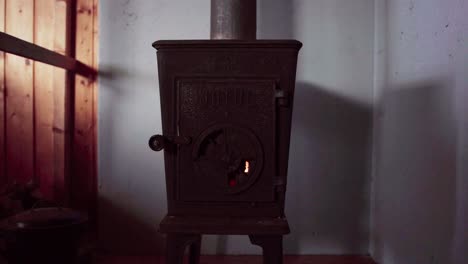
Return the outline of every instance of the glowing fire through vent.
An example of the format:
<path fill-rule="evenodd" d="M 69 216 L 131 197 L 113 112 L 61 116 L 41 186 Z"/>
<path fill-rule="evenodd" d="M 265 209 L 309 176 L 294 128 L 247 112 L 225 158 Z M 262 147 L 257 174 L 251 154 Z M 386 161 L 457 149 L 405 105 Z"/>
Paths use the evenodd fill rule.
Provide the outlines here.
<path fill-rule="evenodd" d="M 249 173 L 249 165 L 250 167 L 249 161 L 245 161 L 245 168 L 244 173 Z"/>

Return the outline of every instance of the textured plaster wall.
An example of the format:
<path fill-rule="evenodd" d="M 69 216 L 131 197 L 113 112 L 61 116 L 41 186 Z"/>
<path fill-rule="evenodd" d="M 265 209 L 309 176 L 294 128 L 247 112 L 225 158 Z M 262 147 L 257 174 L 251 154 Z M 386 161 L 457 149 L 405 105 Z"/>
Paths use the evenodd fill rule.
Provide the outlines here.
<path fill-rule="evenodd" d="M 435 0 L 376 0 L 375 69 L 374 161 L 371 220 L 371 253 L 382 264 L 459 264 L 468 263 L 468 125 L 467 107 L 468 71 L 468 1 L 460 0 L 439 1 Z"/>
<path fill-rule="evenodd" d="M 369 217 L 371 109 L 373 94 L 373 54 L 374 0 L 258 0 L 258 35 L 262 38 L 296 38 L 304 43 L 299 60 L 292 136 L 286 212 L 291 224 L 292 234 L 285 238 L 285 252 L 291 254 L 359 254 L 368 252 Z M 106 250 L 122 253 L 160 253 L 163 246 L 162 237 L 157 234 L 157 225 L 166 212 L 166 196 L 162 153 L 153 153 L 147 146 L 148 136 L 161 131 L 161 127 L 156 59 L 151 43 L 159 39 L 203 39 L 209 37 L 209 0 L 101 0 L 100 5 L 100 46 L 99 55 L 101 75 L 99 83 L 99 154 L 100 238 Z M 204 239 L 203 249 L 204 253 L 259 254 L 260 249 L 251 245 L 246 237 L 209 236 Z"/>

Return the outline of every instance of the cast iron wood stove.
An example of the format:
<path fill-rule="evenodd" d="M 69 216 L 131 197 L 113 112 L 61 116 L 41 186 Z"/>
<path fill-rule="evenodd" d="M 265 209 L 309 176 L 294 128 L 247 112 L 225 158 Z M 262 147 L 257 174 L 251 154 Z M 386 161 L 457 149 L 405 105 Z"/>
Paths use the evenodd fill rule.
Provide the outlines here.
<path fill-rule="evenodd" d="M 190 248 L 190 264 L 199 263 L 201 234 L 226 234 L 249 235 L 251 242 L 263 248 L 264 263 L 271 264 L 282 263 L 282 236 L 290 232 L 284 209 L 290 134 L 297 56 L 302 44 L 295 40 L 256 40 L 256 0 L 212 0 L 211 29 L 211 40 L 157 40 L 153 45 L 157 50 L 163 135 L 155 135 L 149 140 L 150 147 L 156 151 L 164 150 L 168 206 L 168 214 L 160 224 L 160 232 L 167 234 L 167 264 L 181 264 L 186 246 Z"/>

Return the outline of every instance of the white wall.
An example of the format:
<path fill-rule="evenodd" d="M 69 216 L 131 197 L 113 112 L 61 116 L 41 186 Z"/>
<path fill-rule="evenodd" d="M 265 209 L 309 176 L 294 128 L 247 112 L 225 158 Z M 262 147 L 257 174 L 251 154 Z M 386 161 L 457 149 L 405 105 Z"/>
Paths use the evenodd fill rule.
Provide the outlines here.
<path fill-rule="evenodd" d="M 369 186 L 369 160 L 372 92 L 373 12 L 373 0 L 294 0 L 259 0 L 259 38 L 296 38 L 304 43 L 298 66 L 296 103 L 294 111 L 286 212 L 293 232 L 285 240 L 285 252 L 292 254 L 356 254 L 368 252 Z M 166 200 L 163 161 L 162 153 L 153 153 L 147 146 L 148 136 L 161 131 L 161 125 L 155 51 L 151 47 L 152 41 L 162 39 L 200 39 L 209 37 L 209 0 L 101 0 L 100 5 L 100 69 L 102 73 L 99 83 L 99 180 L 101 239 L 106 249 L 126 253 L 132 252 L 158 253 L 162 246 L 162 238 L 156 233 L 157 225 L 166 212 Z M 204 253 L 260 254 L 258 247 L 250 246 L 246 237 L 223 237 L 211 236 L 204 239 Z"/>
<path fill-rule="evenodd" d="M 290 152 L 290 163 L 286 211 L 293 233 L 285 238 L 285 248 L 287 253 L 316 254 L 368 254 L 369 208 L 369 157 L 371 126 L 373 25 L 373 0 L 360 1 L 338 0 L 290 1 L 278 0 L 272 2 L 289 3 L 293 6 L 290 13 L 286 7 L 273 9 L 271 0 L 260 1 L 260 8 L 267 11 L 273 19 L 267 19 L 267 32 L 263 33 L 265 27 L 260 27 L 260 37 L 292 37 L 302 41 L 304 45 L 299 58 Z M 277 30 L 277 25 L 282 25 L 285 20 L 283 16 L 289 13 L 292 17 L 292 35 L 284 35 Z"/>
<path fill-rule="evenodd" d="M 122 253 L 130 251 L 154 252 L 162 247 L 161 238 L 157 233 L 157 225 L 166 212 L 166 199 L 163 158 L 162 153 L 155 153 L 148 148 L 147 141 L 150 136 L 161 131 L 161 126 L 156 59 L 155 51 L 151 46 L 152 42 L 159 39 L 203 38 L 209 34 L 209 1 L 182 1 L 109 0 L 100 2 L 100 27 L 99 68 L 102 73 L 99 81 L 98 144 L 100 237 L 105 248 Z"/>
<path fill-rule="evenodd" d="M 468 261 L 468 150 L 467 134 L 468 130 L 467 102 L 468 74 L 468 1 L 458 0 L 376 0 L 375 98 L 376 108 L 374 118 L 374 173 L 372 203 L 372 229 L 371 253 L 382 264 L 425 264 L 429 263 L 452 264 L 462 264 Z"/>

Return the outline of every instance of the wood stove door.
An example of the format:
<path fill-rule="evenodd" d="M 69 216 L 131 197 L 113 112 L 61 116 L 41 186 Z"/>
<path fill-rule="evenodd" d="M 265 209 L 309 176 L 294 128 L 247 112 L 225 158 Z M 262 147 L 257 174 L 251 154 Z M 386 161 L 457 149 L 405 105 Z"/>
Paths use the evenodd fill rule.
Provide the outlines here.
<path fill-rule="evenodd" d="M 176 199 L 180 201 L 198 201 L 202 202 L 219 201 L 275 201 L 275 189 L 276 165 L 275 161 L 276 145 L 276 86 L 274 80 L 211 78 L 181 78 L 177 80 L 176 88 L 177 108 L 177 122 L 178 136 L 191 137 L 191 144 L 178 146 L 176 186 Z"/>

